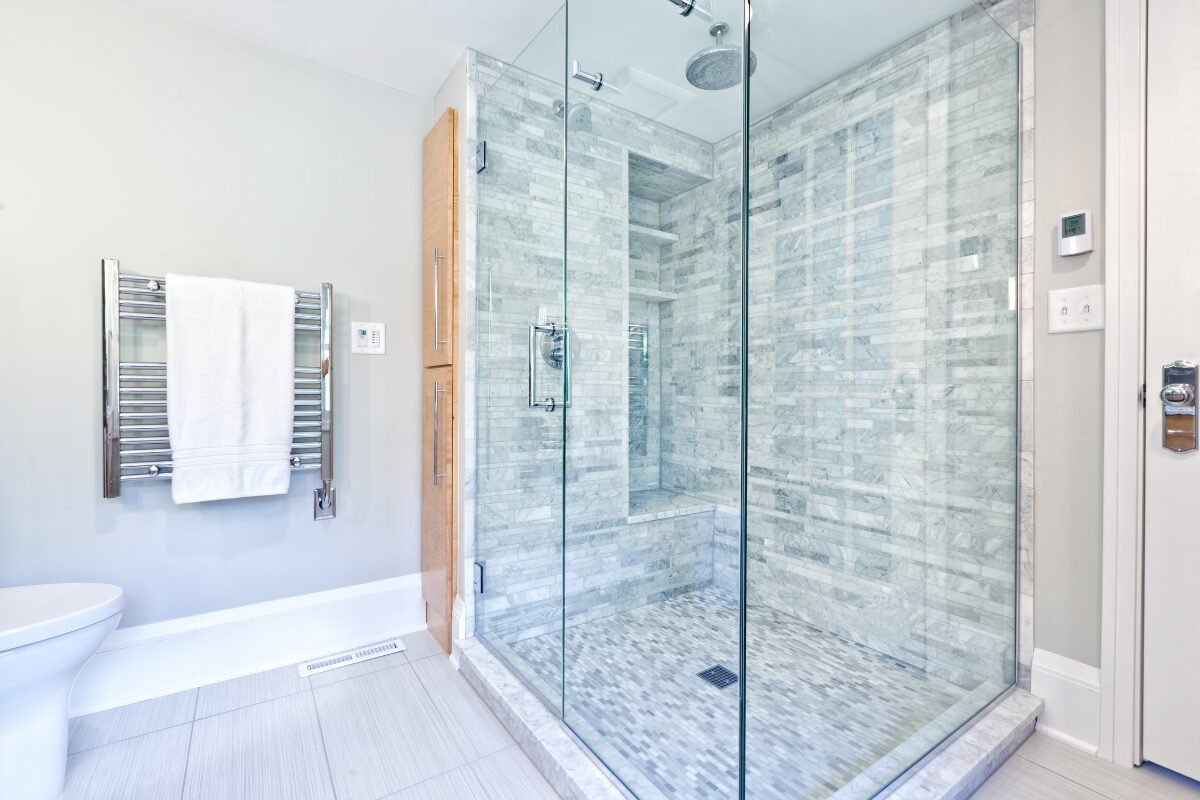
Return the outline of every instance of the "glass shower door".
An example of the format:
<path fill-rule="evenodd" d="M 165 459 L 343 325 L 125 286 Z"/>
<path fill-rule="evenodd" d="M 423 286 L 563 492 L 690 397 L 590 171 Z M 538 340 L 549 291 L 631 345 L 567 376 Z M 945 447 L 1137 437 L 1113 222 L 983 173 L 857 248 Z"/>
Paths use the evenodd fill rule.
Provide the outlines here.
<path fill-rule="evenodd" d="M 467 180 L 475 182 L 474 231 L 467 230 L 475 269 L 474 286 L 469 286 L 476 312 L 475 456 L 477 463 L 474 505 L 475 560 L 482 566 L 482 591 L 475 595 L 476 632 L 548 705 L 562 713 L 563 441 L 565 361 L 563 243 L 565 233 L 563 152 L 564 146 L 563 81 L 527 68 L 527 59 L 562 63 L 562 13 L 535 42 L 538 50 L 509 65 L 478 53 L 472 55 L 471 90 L 476 93 L 473 140 L 481 149 Z"/>
<path fill-rule="evenodd" d="M 1015 682 L 1017 460 L 1018 46 L 985 10 L 964 0 L 822 2 L 755 0 L 747 52 L 743 0 L 570 0 L 513 65 L 477 58 L 478 139 L 487 143 L 486 167 L 477 174 L 475 305 L 478 313 L 476 539 L 486 572 L 476 607 L 478 633 L 639 798 L 784 798 L 858 800 L 874 796 Z"/>
<path fill-rule="evenodd" d="M 741 0 L 722 0 L 684 16 L 667 0 L 570 0 L 567 5 L 568 103 L 566 138 L 566 315 L 576 348 L 571 365 L 572 405 L 566 410 L 563 713 L 565 721 L 639 798 L 739 796 L 738 523 L 741 475 L 741 120 L 740 55 L 727 49 L 694 67 L 701 80 L 734 80 L 725 90 L 700 89 L 687 81 L 690 56 L 715 48 L 724 24 L 736 40 L 744 14 Z"/>
<path fill-rule="evenodd" d="M 1017 45 L 985 11 L 963 2 L 896 4 L 858 15 L 850 37 L 841 30 L 845 16 L 791 0 L 755 0 L 751 34 L 761 71 L 750 82 L 750 350 L 747 533 L 746 730 L 747 798 L 871 798 L 1014 683 L 1017 424 Z M 779 81 L 786 74 L 808 76 L 809 87 Z"/>

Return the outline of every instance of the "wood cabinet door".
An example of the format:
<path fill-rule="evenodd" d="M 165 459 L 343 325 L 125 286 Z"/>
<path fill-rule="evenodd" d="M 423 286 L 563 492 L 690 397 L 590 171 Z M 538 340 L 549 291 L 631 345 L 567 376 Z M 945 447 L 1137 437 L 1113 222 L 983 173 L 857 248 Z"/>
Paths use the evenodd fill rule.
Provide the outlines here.
<path fill-rule="evenodd" d="M 457 205 L 458 201 L 457 116 L 455 109 L 449 107 L 425 138 L 423 160 L 423 222 L 424 366 L 430 367 L 454 364 L 457 328 L 457 284 L 458 266 Z"/>
<path fill-rule="evenodd" d="M 453 367 L 439 367 L 424 370 L 422 484 L 422 590 L 426 605 L 427 624 L 430 631 L 447 652 L 451 651 L 453 601 L 455 590 L 456 541 L 454 511 L 454 452 L 455 436 Z"/>

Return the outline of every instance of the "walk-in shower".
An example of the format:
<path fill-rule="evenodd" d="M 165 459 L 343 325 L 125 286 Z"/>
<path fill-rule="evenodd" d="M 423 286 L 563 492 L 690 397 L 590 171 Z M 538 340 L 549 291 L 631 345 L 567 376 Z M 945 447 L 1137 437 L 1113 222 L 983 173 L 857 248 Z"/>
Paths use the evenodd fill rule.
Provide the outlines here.
<path fill-rule="evenodd" d="M 487 163 L 472 185 L 475 334 L 475 552 L 484 590 L 475 596 L 475 632 L 641 798 L 869 798 L 882 790 L 1014 684 L 1016 665 L 1017 406 L 1018 46 L 985 9 L 962 0 L 822 2 L 756 0 L 752 18 L 741 0 L 570 0 L 513 65 L 477 58 L 473 136 L 487 144 Z M 714 81 L 689 82 L 688 60 L 714 42 L 709 29 L 724 19 L 734 69 Z M 543 358 L 555 335 L 564 355 L 559 369 Z M 604 84 L 568 77 L 574 64 Z"/>

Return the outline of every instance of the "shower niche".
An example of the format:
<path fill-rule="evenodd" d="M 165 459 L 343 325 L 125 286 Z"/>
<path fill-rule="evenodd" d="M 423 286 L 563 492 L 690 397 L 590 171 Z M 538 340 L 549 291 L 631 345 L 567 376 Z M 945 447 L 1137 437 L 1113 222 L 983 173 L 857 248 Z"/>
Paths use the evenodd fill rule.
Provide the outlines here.
<path fill-rule="evenodd" d="M 668 423 L 673 409 L 670 363 L 671 335 L 678 296 L 672 264 L 679 252 L 688 247 L 664 217 L 664 205 L 710 182 L 710 178 L 632 151 L 628 153 L 628 312 L 627 341 L 629 521 L 633 523 L 713 510 L 713 504 L 689 495 L 663 471 L 669 469 L 663 459 L 663 425 Z"/>

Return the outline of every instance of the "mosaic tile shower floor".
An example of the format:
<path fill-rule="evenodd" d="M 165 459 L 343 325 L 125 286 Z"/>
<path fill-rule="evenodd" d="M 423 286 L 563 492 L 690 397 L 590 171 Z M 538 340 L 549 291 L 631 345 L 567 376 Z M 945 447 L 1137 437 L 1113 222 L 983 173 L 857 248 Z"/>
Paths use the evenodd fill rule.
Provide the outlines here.
<path fill-rule="evenodd" d="M 738 685 L 717 690 L 696 674 L 717 664 L 737 670 L 737 604 L 735 596 L 712 587 L 576 626 L 569 631 L 565 720 L 640 798 L 731 798 L 737 794 Z M 747 794 L 756 798 L 866 798 L 966 720 L 968 712 L 954 712 L 969 691 L 870 649 L 846 641 L 779 612 L 753 607 L 749 613 L 749 696 Z M 501 649 L 512 665 L 546 696 L 557 696 L 562 663 L 559 633 L 509 643 Z"/>

